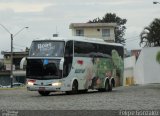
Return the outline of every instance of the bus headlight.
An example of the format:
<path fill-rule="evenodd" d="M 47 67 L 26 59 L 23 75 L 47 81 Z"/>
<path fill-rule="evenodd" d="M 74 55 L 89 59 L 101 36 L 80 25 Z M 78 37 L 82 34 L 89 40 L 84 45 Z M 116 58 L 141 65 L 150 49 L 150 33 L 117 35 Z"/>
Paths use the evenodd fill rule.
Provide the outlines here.
<path fill-rule="evenodd" d="M 56 82 L 51 84 L 53 85 L 51 86 L 61 86 L 63 84 L 60 82 Z"/>
<path fill-rule="evenodd" d="M 27 85 L 32 86 L 33 86 L 36 80 L 27 80 Z"/>
<path fill-rule="evenodd" d="M 35 84 L 31 82 L 28 82 L 27 85 L 32 86 Z"/>

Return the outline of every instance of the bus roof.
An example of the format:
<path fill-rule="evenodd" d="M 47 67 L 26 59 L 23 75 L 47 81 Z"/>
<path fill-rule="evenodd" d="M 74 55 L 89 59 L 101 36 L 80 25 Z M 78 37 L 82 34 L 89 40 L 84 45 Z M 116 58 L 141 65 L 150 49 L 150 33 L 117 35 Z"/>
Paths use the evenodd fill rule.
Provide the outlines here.
<path fill-rule="evenodd" d="M 79 36 L 72 36 L 70 37 L 53 37 L 53 39 L 50 39 L 36 40 L 33 41 L 63 41 L 68 42 L 66 41 L 72 40 L 84 42 L 88 42 L 95 43 L 104 44 L 116 46 L 124 46 L 121 44 L 117 43 L 113 43 L 107 42 L 102 39 L 98 38 L 91 38 Z"/>

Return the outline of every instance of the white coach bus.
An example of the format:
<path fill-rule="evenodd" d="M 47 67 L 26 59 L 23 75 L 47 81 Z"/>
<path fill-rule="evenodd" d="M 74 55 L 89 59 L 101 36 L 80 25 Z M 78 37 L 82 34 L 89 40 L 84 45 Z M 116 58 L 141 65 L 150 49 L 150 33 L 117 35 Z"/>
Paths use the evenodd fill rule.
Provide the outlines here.
<path fill-rule="evenodd" d="M 95 89 L 101 91 L 111 91 L 113 86 L 117 85 L 122 82 L 123 72 L 123 47 L 121 44 L 109 43 L 99 39 L 80 37 L 64 38 L 58 37 L 53 38 L 55 39 L 49 40 L 34 40 L 31 45 L 29 53 L 29 57 L 27 59 L 26 75 L 27 81 L 27 89 L 31 91 L 38 91 L 40 95 L 46 96 L 50 94 L 50 92 L 62 91 L 68 94 L 74 94 L 80 92 L 80 91 L 85 92 L 89 89 Z M 111 74 L 109 75 L 106 74 Z"/>

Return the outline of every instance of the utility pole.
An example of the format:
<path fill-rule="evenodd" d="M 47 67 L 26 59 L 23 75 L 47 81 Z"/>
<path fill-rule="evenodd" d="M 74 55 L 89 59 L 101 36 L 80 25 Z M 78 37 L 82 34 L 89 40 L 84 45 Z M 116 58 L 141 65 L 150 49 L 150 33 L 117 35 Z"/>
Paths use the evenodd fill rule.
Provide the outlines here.
<path fill-rule="evenodd" d="M 30 28 L 28 27 L 24 27 L 18 31 L 18 32 L 13 35 L 4 25 L 0 24 L 0 26 L 4 28 L 10 35 L 11 41 L 11 65 L 10 70 L 11 68 L 10 74 L 10 78 L 11 82 L 10 85 L 12 89 L 13 86 L 13 38 L 17 35 L 22 31 L 25 29 Z"/>
<path fill-rule="evenodd" d="M 10 74 L 11 84 L 10 84 L 12 89 L 13 85 L 13 34 L 11 34 L 11 70 Z"/>

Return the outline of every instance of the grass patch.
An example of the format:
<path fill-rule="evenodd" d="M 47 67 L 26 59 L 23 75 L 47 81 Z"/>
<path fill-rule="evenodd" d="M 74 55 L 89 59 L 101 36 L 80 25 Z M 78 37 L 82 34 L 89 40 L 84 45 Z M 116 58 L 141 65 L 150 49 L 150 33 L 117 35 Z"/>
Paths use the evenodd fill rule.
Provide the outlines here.
<path fill-rule="evenodd" d="M 0 90 L 17 90 L 26 89 L 25 85 L 24 87 L 20 87 L 8 88 L 0 88 Z"/>

